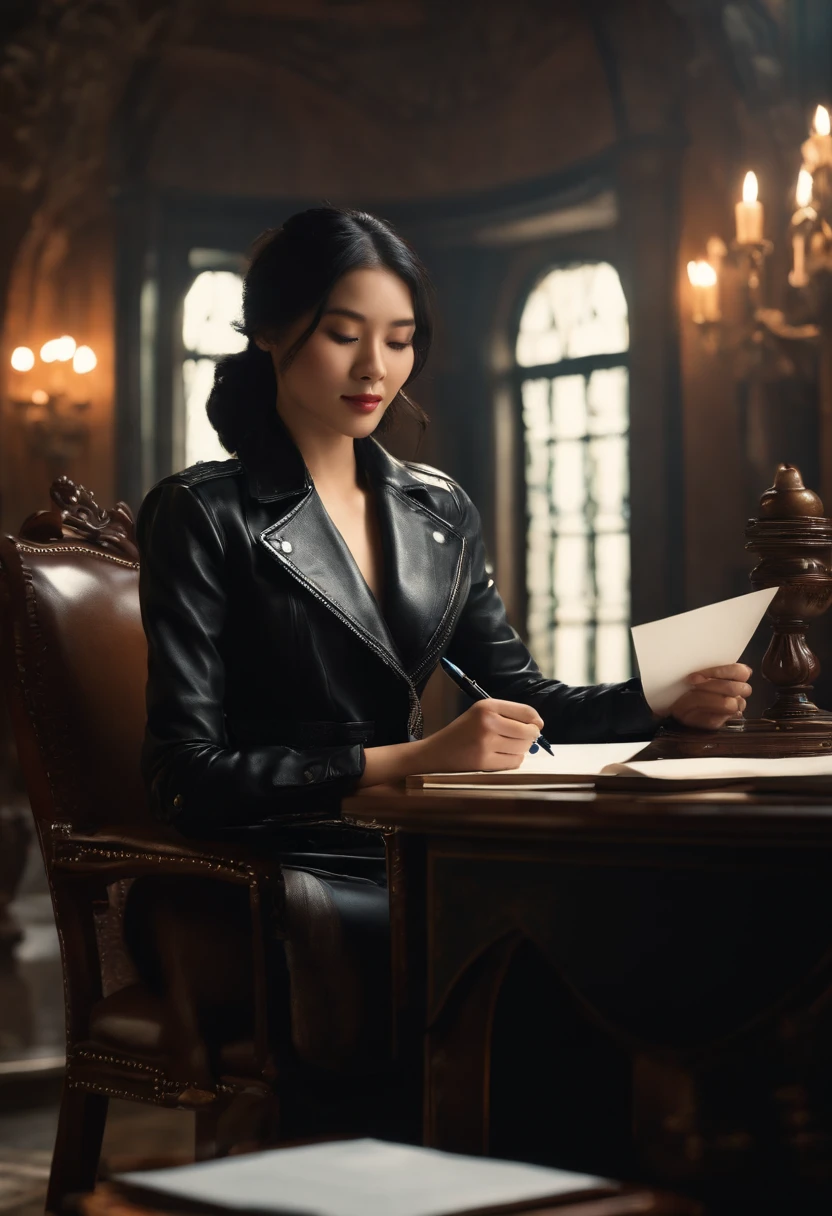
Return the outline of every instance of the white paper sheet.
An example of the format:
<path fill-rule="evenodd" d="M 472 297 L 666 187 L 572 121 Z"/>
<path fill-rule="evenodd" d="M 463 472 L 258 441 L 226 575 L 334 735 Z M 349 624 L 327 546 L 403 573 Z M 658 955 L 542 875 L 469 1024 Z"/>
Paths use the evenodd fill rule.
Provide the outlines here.
<path fill-rule="evenodd" d="M 772 758 L 712 757 L 669 759 L 624 763 L 613 763 L 604 768 L 603 773 L 611 775 L 635 775 L 655 778 L 685 780 L 696 779 L 737 779 L 759 777 L 769 777 L 832 776 L 832 756 L 799 757 Z"/>
<path fill-rule="evenodd" d="M 554 756 L 549 756 L 542 748 L 535 754 L 527 753 L 521 765 L 517 769 L 490 770 L 499 773 L 527 773 L 551 776 L 563 775 L 574 776 L 591 776 L 601 772 L 605 765 L 628 760 L 646 747 L 651 740 L 645 740 L 640 742 L 593 744 L 552 744 Z M 438 783 L 443 774 L 430 774 Z"/>
<path fill-rule="evenodd" d="M 738 662 L 779 588 L 768 588 L 670 617 L 633 627 L 632 633 L 644 694 L 652 710 L 659 715 L 666 714 L 678 698 L 692 687 L 685 678 L 695 672 Z"/>
<path fill-rule="evenodd" d="M 567 1194 L 610 1185 L 604 1180 L 554 1169 L 446 1153 L 365 1138 L 268 1151 L 175 1168 L 121 1175 L 121 1181 L 151 1188 L 168 1195 L 241 1209 L 314 1216 L 438 1216 L 480 1208 Z"/>

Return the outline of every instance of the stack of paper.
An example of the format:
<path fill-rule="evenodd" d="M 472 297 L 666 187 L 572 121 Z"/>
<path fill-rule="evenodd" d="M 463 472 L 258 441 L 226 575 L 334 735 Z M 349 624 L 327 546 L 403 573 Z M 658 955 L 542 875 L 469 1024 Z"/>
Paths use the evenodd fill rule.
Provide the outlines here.
<path fill-rule="evenodd" d="M 314 1216 L 450 1216 L 454 1213 L 514 1205 L 618 1188 L 605 1180 L 549 1168 L 450 1154 L 422 1148 L 367 1139 L 317 1144 L 250 1154 L 182 1167 L 121 1175 L 115 1181 L 176 1199 L 240 1210 Z"/>

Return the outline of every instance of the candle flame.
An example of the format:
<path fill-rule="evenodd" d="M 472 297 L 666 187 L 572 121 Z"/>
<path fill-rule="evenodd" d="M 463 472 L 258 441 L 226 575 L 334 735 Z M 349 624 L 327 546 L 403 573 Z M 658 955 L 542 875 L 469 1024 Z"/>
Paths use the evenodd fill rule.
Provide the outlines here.
<path fill-rule="evenodd" d="M 822 136 L 828 136 L 830 133 L 830 118 L 829 111 L 823 105 L 818 105 L 814 116 L 813 125 L 815 134 Z"/>
<path fill-rule="evenodd" d="M 813 193 L 813 178 L 811 173 L 805 168 L 801 168 L 799 172 L 796 189 L 796 203 L 798 207 L 808 207 L 812 201 Z"/>
<path fill-rule="evenodd" d="M 717 275 L 716 271 L 712 265 L 706 261 L 702 260 L 692 261 L 687 263 L 687 271 L 690 283 L 695 287 L 707 287 L 714 286 L 717 282 Z"/>
<path fill-rule="evenodd" d="M 85 374 L 95 369 L 97 365 L 97 358 L 93 350 L 87 346 L 81 346 L 76 349 L 73 358 L 73 369 L 78 374 Z"/>
<path fill-rule="evenodd" d="M 14 349 L 11 355 L 11 365 L 14 370 L 21 372 L 25 372 L 30 370 L 34 367 L 35 359 L 34 353 L 30 348 L 21 346 Z"/>
<path fill-rule="evenodd" d="M 757 201 L 758 193 L 758 183 L 756 175 L 753 171 L 748 171 L 745 176 L 742 189 L 742 201 L 747 204 Z"/>

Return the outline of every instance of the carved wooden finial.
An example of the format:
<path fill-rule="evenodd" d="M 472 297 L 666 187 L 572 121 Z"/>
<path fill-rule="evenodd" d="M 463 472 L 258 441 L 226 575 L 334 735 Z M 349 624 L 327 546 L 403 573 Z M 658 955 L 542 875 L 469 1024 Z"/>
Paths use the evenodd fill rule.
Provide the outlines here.
<path fill-rule="evenodd" d="M 799 469 L 795 466 L 788 464 L 780 464 L 775 472 L 774 484 L 765 491 L 760 500 L 759 518 L 768 519 L 792 519 L 824 516 L 824 506 L 818 495 L 805 487 Z"/>
<path fill-rule="evenodd" d="M 53 482 L 50 488 L 50 496 L 54 505 L 48 510 L 39 511 L 27 518 L 20 527 L 19 537 L 41 543 L 48 543 L 61 540 L 73 540 L 105 551 L 131 561 L 138 561 L 138 551 L 135 539 L 135 522 L 129 506 L 120 500 L 110 512 L 98 505 L 92 492 L 63 475 Z"/>

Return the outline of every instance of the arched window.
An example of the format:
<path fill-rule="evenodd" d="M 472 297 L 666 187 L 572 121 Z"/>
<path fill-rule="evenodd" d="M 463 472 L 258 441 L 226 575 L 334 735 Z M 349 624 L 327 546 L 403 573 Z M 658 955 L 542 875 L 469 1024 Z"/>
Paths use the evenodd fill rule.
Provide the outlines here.
<path fill-rule="evenodd" d="M 184 357 L 182 366 L 184 398 L 184 462 L 186 467 L 200 460 L 224 460 L 229 458 L 207 418 L 205 407 L 212 385 L 215 365 L 219 357 L 245 349 L 248 340 L 232 328 L 232 323 L 242 315 L 242 275 L 228 270 L 203 270 L 193 281 L 184 299 L 183 318 L 183 335 Z"/>
<path fill-rule="evenodd" d="M 525 441 L 527 627 L 530 651 L 546 674 L 575 685 L 625 679 L 631 674 L 629 638 L 630 574 L 628 429 L 629 423 L 627 354 L 629 345 L 627 308 L 618 274 L 609 263 L 570 264 L 550 271 L 530 293 L 523 308 L 516 345 Z"/>

